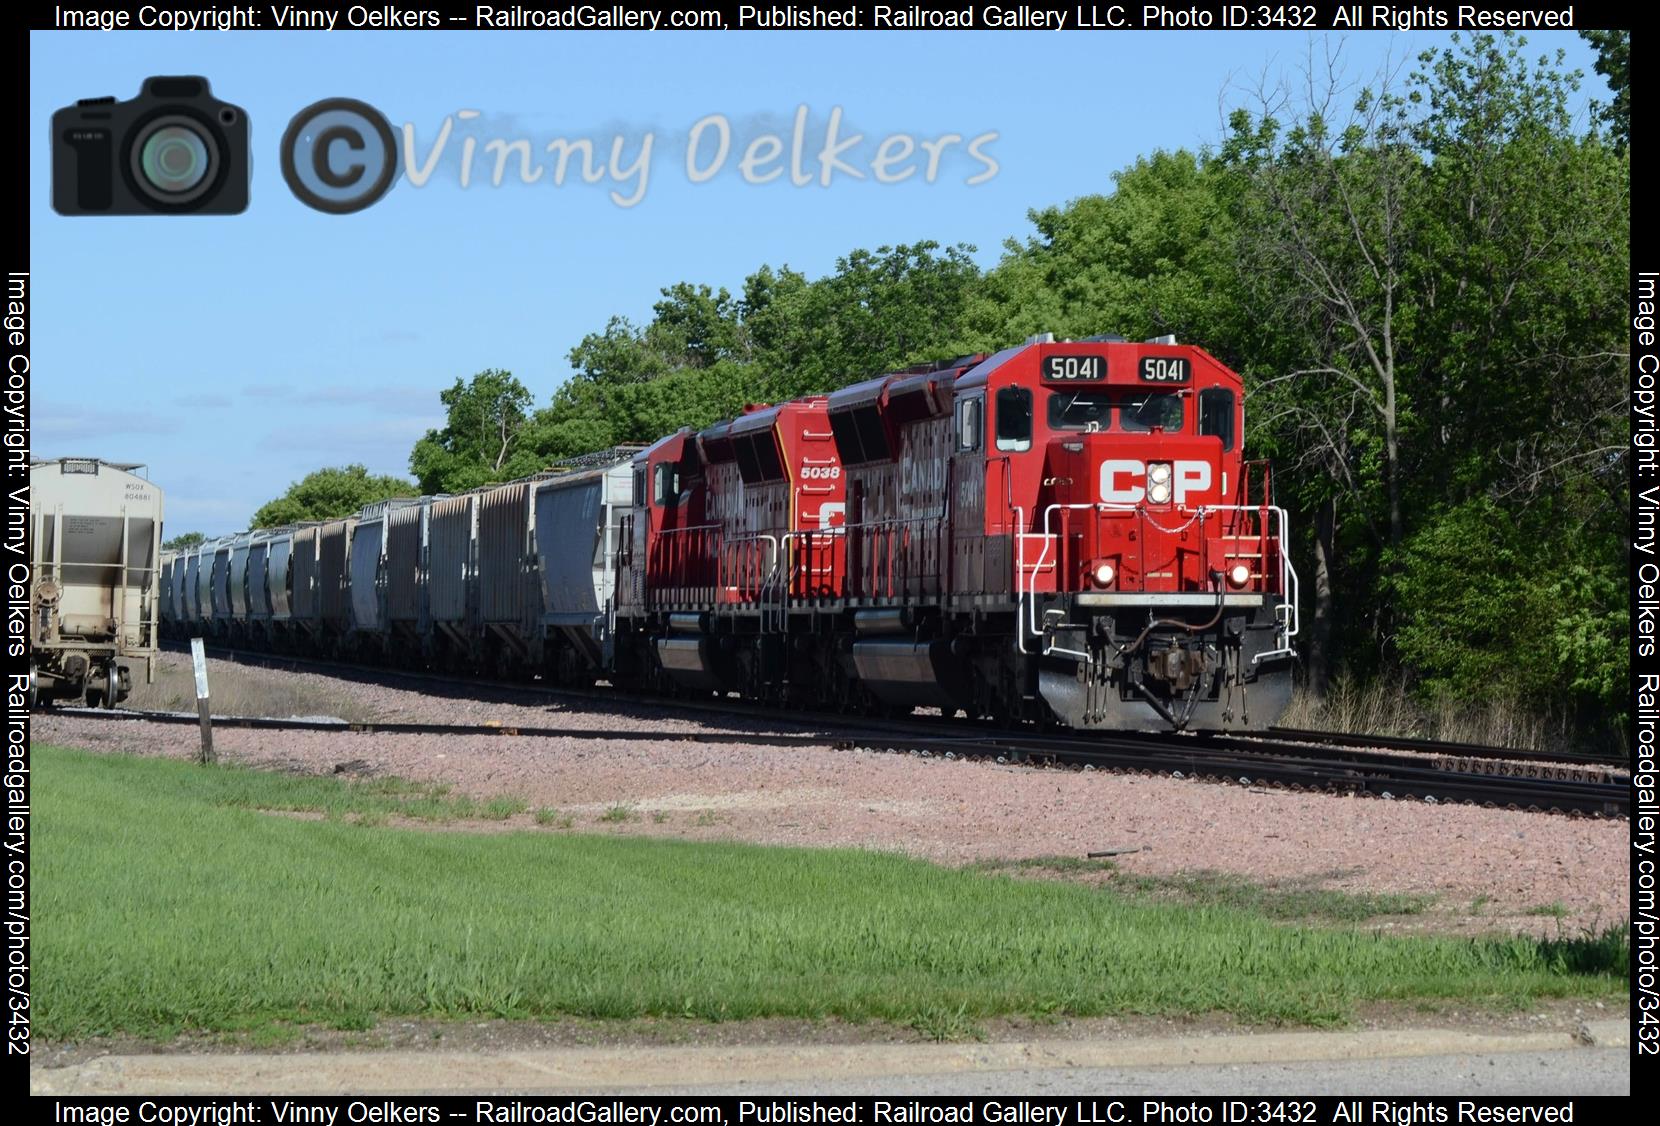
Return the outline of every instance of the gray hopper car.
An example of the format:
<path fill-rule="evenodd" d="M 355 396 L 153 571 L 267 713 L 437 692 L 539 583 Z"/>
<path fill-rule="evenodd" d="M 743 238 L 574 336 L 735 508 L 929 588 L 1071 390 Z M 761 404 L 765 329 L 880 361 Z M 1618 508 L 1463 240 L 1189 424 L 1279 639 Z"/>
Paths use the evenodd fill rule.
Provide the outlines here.
<path fill-rule="evenodd" d="M 623 447 L 529 478 L 453 496 L 402 498 L 367 506 L 354 516 L 313 525 L 239 533 L 163 559 L 173 592 L 163 605 L 166 629 L 175 636 L 207 635 L 274 651 L 302 652 L 506 676 L 543 676 L 567 684 L 590 684 L 609 666 L 613 646 L 610 613 L 622 522 L 632 500 L 632 447 Z"/>

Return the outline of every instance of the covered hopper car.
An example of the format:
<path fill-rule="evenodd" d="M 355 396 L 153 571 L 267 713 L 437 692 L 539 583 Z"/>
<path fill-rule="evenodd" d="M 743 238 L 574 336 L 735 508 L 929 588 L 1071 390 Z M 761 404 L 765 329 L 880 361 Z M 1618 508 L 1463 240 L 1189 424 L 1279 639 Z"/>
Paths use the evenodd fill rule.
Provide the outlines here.
<path fill-rule="evenodd" d="M 30 704 L 82 698 L 92 706 L 112 706 L 130 693 L 133 666 L 143 663 L 147 679 L 152 678 L 160 616 L 183 617 L 174 583 L 180 560 L 172 557 L 164 567 L 160 549 L 163 515 L 163 491 L 138 473 L 144 466 L 86 458 L 61 458 L 30 464 L 31 573 L 29 610 Z"/>

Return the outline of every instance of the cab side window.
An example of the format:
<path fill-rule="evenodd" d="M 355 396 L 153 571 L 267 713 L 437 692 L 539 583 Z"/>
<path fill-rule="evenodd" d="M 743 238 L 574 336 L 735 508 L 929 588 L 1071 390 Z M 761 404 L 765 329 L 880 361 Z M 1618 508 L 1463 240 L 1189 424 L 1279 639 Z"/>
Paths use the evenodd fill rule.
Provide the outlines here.
<path fill-rule="evenodd" d="M 1019 387 L 1004 387 L 998 391 L 995 398 L 996 414 L 996 447 L 998 451 L 1015 452 L 1030 450 L 1032 443 L 1032 394 L 1028 389 Z"/>
<path fill-rule="evenodd" d="M 955 449 L 959 452 L 970 452 L 980 449 L 982 441 L 982 426 L 983 398 L 977 396 L 958 401 L 956 405 L 955 430 L 956 434 Z"/>
<path fill-rule="evenodd" d="M 1224 451 L 1232 451 L 1235 443 L 1235 397 L 1231 390 L 1224 388 L 1208 388 L 1199 393 L 1199 434 L 1220 437 Z"/>
<path fill-rule="evenodd" d="M 662 462 L 655 467 L 653 497 L 655 504 L 660 507 L 672 507 L 677 503 L 679 491 L 678 469 L 674 463 Z"/>

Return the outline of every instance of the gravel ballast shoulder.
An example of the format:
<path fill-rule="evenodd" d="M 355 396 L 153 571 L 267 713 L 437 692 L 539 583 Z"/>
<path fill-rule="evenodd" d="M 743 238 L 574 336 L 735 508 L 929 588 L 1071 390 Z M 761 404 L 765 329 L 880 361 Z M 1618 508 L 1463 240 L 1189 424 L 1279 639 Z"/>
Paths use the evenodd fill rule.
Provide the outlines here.
<path fill-rule="evenodd" d="M 1104 849 L 1135 849 L 1116 858 L 1125 873 L 1158 876 L 1214 870 L 1265 884 L 1435 896 L 1432 911 L 1377 923 L 1393 929 L 1511 930 L 1550 935 L 1619 923 L 1630 916 L 1625 864 L 1629 824 L 1489 809 L 1274 791 L 1172 778 L 1012 766 L 822 748 L 725 745 L 676 739 L 676 734 L 740 729 L 722 721 L 604 700 L 533 704 L 459 698 L 301 673 L 262 671 L 260 676 L 309 678 L 383 720 L 652 731 L 663 738 L 642 740 L 319 733 L 221 728 L 214 737 L 221 761 L 328 775 L 342 762 L 362 760 L 369 772 L 449 785 L 476 797 L 514 795 L 536 809 L 558 809 L 576 831 L 894 850 L 947 864 L 1083 854 Z M 188 759 L 198 748 L 195 728 L 47 715 L 34 716 L 31 736 L 36 742 Z M 559 833 L 527 813 L 491 827 Z M 626 820 L 599 819 L 618 805 L 633 811 Z"/>

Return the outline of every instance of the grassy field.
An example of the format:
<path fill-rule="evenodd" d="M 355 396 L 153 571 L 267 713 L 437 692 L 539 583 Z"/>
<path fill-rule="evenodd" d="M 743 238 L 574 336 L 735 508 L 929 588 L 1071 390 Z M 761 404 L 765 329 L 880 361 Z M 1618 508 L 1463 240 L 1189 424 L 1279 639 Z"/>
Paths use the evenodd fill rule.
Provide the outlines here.
<path fill-rule="evenodd" d="M 421 786 L 312 778 L 35 746 L 33 753 L 36 1032 L 49 1040 L 117 1032 L 162 1037 L 183 1029 L 254 1029 L 291 1021 L 360 1028 L 391 1015 L 802 1017 L 872 1018 L 949 1031 L 995 1015 L 1228 1012 L 1253 1021 L 1333 1023 L 1362 1001 L 1452 999 L 1519 1005 L 1534 997 L 1624 995 L 1630 951 L 1619 933 L 1562 941 L 1412 938 L 1287 925 L 1247 906 L 1150 903 L 1068 883 L 941 867 L 881 854 L 586 836 L 549 827 L 509 833 L 433 832 L 378 824 L 393 815 L 489 817 L 496 812 Z M 265 811 L 318 810 L 320 817 L 275 816 Z"/>

